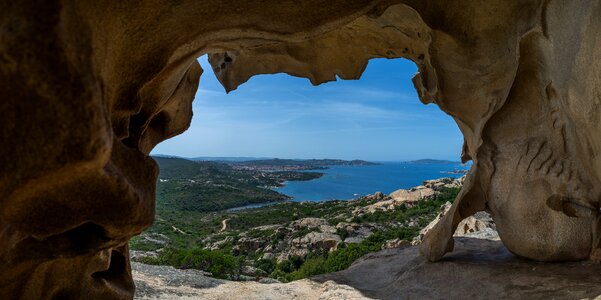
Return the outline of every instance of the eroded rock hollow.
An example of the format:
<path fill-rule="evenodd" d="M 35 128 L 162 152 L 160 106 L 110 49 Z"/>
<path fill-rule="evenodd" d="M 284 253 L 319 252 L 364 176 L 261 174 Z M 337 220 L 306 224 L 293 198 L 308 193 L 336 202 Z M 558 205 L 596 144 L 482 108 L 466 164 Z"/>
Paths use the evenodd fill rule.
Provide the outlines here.
<path fill-rule="evenodd" d="M 431 260 L 438 260 L 453 247 L 452 234 L 459 221 L 480 210 L 490 211 L 505 246 L 516 255 L 542 261 L 601 259 L 600 179 L 601 175 L 601 3 L 597 1 L 539 0 L 445 1 L 441 0 L 263 1 L 181 1 L 1 1 L 0 6 L 0 144 L 0 299 L 67 298 L 132 298 L 134 289 L 128 257 L 127 241 L 152 223 L 154 216 L 154 191 L 158 169 L 148 154 L 157 143 L 185 131 L 192 117 L 191 105 L 202 71 L 195 58 L 208 53 L 214 71 L 226 89 L 231 91 L 255 74 L 282 72 L 308 78 L 314 85 L 335 79 L 358 79 L 371 57 L 408 58 L 417 64 L 419 71 L 413 80 L 422 103 L 435 103 L 455 120 L 465 138 L 462 159 L 474 161 L 463 190 L 449 212 L 425 238 L 421 253 Z"/>

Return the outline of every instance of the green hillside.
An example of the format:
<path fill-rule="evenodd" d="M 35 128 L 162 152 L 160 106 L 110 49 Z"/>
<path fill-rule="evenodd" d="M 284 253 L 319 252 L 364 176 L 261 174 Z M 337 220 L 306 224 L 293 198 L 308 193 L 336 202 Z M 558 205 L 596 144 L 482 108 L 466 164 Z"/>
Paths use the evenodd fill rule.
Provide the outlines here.
<path fill-rule="evenodd" d="M 308 180 L 320 177 L 322 173 L 308 172 L 264 172 L 248 170 L 237 170 L 224 163 L 201 161 L 195 161 L 179 158 L 153 157 L 160 167 L 159 178 L 157 184 L 157 209 L 192 211 L 215 211 L 252 204 L 286 200 L 290 197 L 267 188 L 281 185 L 284 180 Z"/>

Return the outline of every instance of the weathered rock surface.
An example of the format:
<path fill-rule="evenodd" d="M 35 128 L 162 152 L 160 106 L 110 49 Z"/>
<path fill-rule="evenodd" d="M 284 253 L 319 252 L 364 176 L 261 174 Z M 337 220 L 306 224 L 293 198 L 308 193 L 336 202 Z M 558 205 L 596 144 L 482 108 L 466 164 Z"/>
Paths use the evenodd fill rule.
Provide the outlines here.
<path fill-rule="evenodd" d="M 416 187 L 416 188 L 409 190 L 400 189 L 391 193 L 390 196 L 395 202 L 402 203 L 409 202 L 409 203 L 413 202 L 418 201 L 426 197 L 433 196 L 435 192 L 433 189 L 426 187 Z"/>
<path fill-rule="evenodd" d="M 240 238 L 237 244 L 234 248 L 233 250 L 238 252 L 241 251 L 253 251 L 259 249 L 264 246 L 265 246 L 266 242 L 262 239 L 258 238 L 250 238 L 242 237 L 244 238 Z"/>
<path fill-rule="evenodd" d="M 311 250 L 314 249 L 318 249 L 329 250 L 335 247 L 341 240 L 339 236 L 335 234 L 318 232 L 311 232 L 304 236 L 304 237 L 292 240 L 292 244 L 300 246 L 305 247 Z"/>
<path fill-rule="evenodd" d="M 349 269 L 336 273 L 322 275 L 311 279 L 319 282 L 332 281 L 350 286 L 358 290 L 365 296 L 378 299 L 591 299 L 601 295 L 601 266 L 587 262 L 541 263 L 517 258 L 508 251 L 500 241 L 495 241 L 457 237 L 455 251 L 436 263 L 431 263 L 419 255 L 418 247 L 388 249 L 367 255 L 354 263 Z"/>
<path fill-rule="evenodd" d="M 496 240 L 500 240 L 494 221 L 488 212 L 480 211 L 471 216 L 462 220 L 458 224 L 453 236 L 463 236 L 486 239 Z M 419 235 L 415 237 L 414 244 L 419 244 L 430 230 L 436 226 L 444 216 L 448 213 L 451 208 L 451 203 L 448 202 L 441 206 L 441 211 L 434 220 L 421 230 Z"/>
<path fill-rule="evenodd" d="M 334 233 L 320 232 L 313 231 L 306 234 L 305 236 L 292 239 L 287 246 L 283 252 L 282 250 L 276 260 L 280 262 L 294 256 L 304 257 L 311 252 L 331 251 L 336 249 L 337 245 L 341 242 L 341 238 Z"/>
<path fill-rule="evenodd" d="M 403 240 L 396 238 L 398 239 L 388 240 L 383 246 L 382 244 L 382 249 L 401 248 L 408 247 L 412 245 L 411 241 Z"/>
<path fill-rule="evenodd" d="M 192 114 L 192 102 L 202 71 L 195 58 L 208 53 L 214 71 L 226 89 L 230 91 L 256 74 L 284 72 L 310 79 L 315 85 L 329 80 L 359 78 L 370 57 L 405 58 L 415 62 L 420 72 L 412 79 L 422 103 L 434 103 L 454 118 L 464 137 L 463 158 L 474 162 L 458 200 L 423 240 L 422 252 L 429 260 L 438 260 L 453 247 L 453 233 L 461 220 L 483 209 L 490 209 L 502 241 L 515 254 L 542 261 L 601 259 L 601 112 L 601 17 L 600 1 L 537 0 L 395 1 L 356 0 L 350 1 L 277 1 L 269 3 L 245 0 L 233 4 L 220 1 L 24 1 L 17 4 L 7 0 L 0 2 L 0 142 L 0 262 L 0 298 L 131 298 L 133 291 L 126 241 L 153 223 L 157 167 L 148 154 L 156 144 L 188 129 Z"/>
<path fill-rule="evenodd" d="M 346 299 L 350 300 L 359 299 L 369 299 L 354 288 L 332 282 L 319 283 L 307 279 L 285 284 L 272 280 L 268 283 L 252 282 L 243 282 L 229 281 L 211 278 L 196 270 L 181 270 L 166 266 L 158 266 L 146 265 L 133 262 L 132 266 L 134 279 L 137 287 L 135 299 L 150 300 L 208 299 L 217 300 L 248 300 L 289 299 L 310 300 L 314 299 L 331 300 Z"/>
<path fill-rule="evenodd" d="M 318 227 L 324 225 L 328 225 L 327 221 L 325 219 L 321 218 L 302 218 L 291 223 L 291 227 L 295 229 L 313 228 Z"/>

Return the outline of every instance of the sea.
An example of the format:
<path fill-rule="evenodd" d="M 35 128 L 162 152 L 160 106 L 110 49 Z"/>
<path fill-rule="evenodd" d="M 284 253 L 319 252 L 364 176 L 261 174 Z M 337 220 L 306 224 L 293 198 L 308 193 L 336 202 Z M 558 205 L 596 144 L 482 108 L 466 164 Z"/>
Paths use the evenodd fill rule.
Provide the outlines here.
<path fill-rule="evenodd" d="M 388 194 L 399 189 L 407 189 L 421 185 L 426 180 L 443 178 L 447 177 L 458 178 L 465 174 L 461 173 L 470 169 L 471 164 L 451 163 L 425 163 L 403 162 L 380 162 L 376 165 L 360 166 L 331 166 L 326 170 L 313 170 L 325 174 L 320 178 L 307 181 L 286 181 L 283 187 L 274 188 L 274 190 L 292 197 L 293 202 L 312 201 L 349 200 L 374 193 L 379 191 Z M 230 209 L 234 210 L 261 207 L 273 203 L 261 203 Z"/>
<path fill-rule="evenodd" d="M 450 163 L 439 164 L 433 163 L 391 162 L 382 162 L 377 165 L 361 166 L 331 166 L 327 169 L 317 171 L 325 174 L 321 178 L 308 181 L 287 181 L 283 187 L 275 188 L 274 190 L 292 197 L 294 201 L 313 201 L 348 200 L 374 193 L 378 191 L 388 194 L 399 189 L 406 189 L 421 185 L 425 180 L 449 177 L 458 178 L 465 174 L 456 174 L 463 170 L 468 170 L 470 166 L 458 163 L 454 164 Z"/>

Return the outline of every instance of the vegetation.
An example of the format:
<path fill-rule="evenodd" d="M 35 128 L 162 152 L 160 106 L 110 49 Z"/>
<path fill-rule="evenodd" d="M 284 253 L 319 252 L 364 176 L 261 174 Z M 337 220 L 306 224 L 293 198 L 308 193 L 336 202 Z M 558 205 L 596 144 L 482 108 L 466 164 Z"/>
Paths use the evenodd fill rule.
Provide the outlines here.
<path fill-rule="evenodd" d="M 286 200 L 290 197 L 272 190 L 268 187 L 278 186 L 288 180 L 309 180 L 321 177 L 322 173 L 289 171 L 273 172 L 264 172 L 249 170 L 238 170 L 227 164 L 215 162 L 197 162 L 179 158 L 154 157 L 160 168 L 159 179 L 157 183 L 157 210 L 167 209 L 179 211 L 196 211 L 200 212 L 217 211 L 253 204 Z"/>
<path fill-rule="evenodd" d="M 210 272 L 217 278 L 239 279 L 244 266 L 253 266 L 268 276 L 283 281 L 290 281 L 325 273 L 338 271 L 348 268 L 354 261 L 368 253 L 381 250 L 386 241 L 395 239 L 410 240 L 417 236 L 422 227 L 429 223 L 439 213 L 441 205 L 448 201 L 452 202 L 460 189 L 453 188 L 440 189 L 436 196 L 419 202 L 415 205 L 410 207 L 402 205 L 393 210 L 376 212 L 353 217 L 352 210 L 376 202 L 368 199 L 347 201 L 309 202 L 289 202 L 271 205 L 259 208 L 235 211 L 206 212 L 190 210 L 165 209 L 164 202 L 158 205 L 156 222 L 145 234 L 164 235 L 169 241 L 168 245 L 158 252 L 158 258 L 146 258 L 140 260 L 144 263 L 169 265 L 180 268 L 192 268 Z M 261 239 L 272 245 L 282 242 L 283 238 L 295 238 L 304 236 L 312 230 L 300 229 L 286 235 L 273 228 L 306 217 L 324 218 L 329 224 L 334 226 L 342 221 L 360 224 L 368 224 L 377 229 L 360 243 L 340 243 L 334 251 L 313 251 L 305 257 L 292 257 L 279 263 L 274 259 L 262 259 L 263 252 L 241 251 L 235 247 L 243 239 Z M 130 244 L 131 250 L 154 251 L 159 247 L 140 236 L 133 239 Z M 345 228 L 337 228 L 336 233 L 344 240 L 349 234 Z M 222 232 L 223 220 L 227 220 L 227 230 Z M 203 249 L 212 245 L 213 250 Z"/>
<path fill-rule="evenodd" d="M 351 222 L 359 223 L 370 222 L 397 221 L 401 222 L 414 218 L 418 220 L 420 227 L 423 227 L 432 221 L 432 215 L 436 215 L 439 211 L 441 205 L 448 201 L 452 202 L 456 196 L 459 190 L 457 189 L 443 189 L 434 199 L 426 201 L 420 201 L 409 209 L 405 206 L 400 206 L 394 210 L 390 211 L 378 211 L 371 214 L 366 214 L 359 217 L 354 217 Z"/>
<path fill-rule="evenodd" d="M 439 211 L 442 204 L 453 201 L 458 193 L 460 189 L 445 189 L 442 193 L 430 200 L 426 200 L 411 208 L 402 207 L 391 214 L 383 213 L 374 213 L 379 215 L 378 220 L 382 220 L 381 217 L 387 215 L 394 219 L 402 216 L 406 217 L 411 216 L 420 215 L 421 219 L 427 222 L 419 227 L 405 227 L 386 229 L 375 233 L 360 243 L 356 244 L 340 245 L 338 249 L 332 252 L 310 257 L 301 264 L 293 264 L 299 267 L 287 272 L 283 269 L 274 271 L 271 276 L 284 281 L 296 280 L 316 275 L 344 270 L 350 266 L 354 261 L 368 253 L 375 252 L 381 250 L 383 245 L 386 241 L 395 239 L 406 240 L 411 240 L 418 235 L 422 227 L 426 225 L 435 218 Z M 408 220 L 406 219 L 395 219 L 398 220 Z"/>
<path fill-rule="evenodd" d="M 238 279 L 241 272 L 241 260 L 231 255 L 218 251 L 210 251 L 201 249 L 185 250 L 179 250 L 171 248 L 162 252 L 159 258 L 143 258 L 141 262 L 149 264 L 169 265 L 183 269 L 197 269 L 210 272 L 214 277 L 228 279 Z"/>

